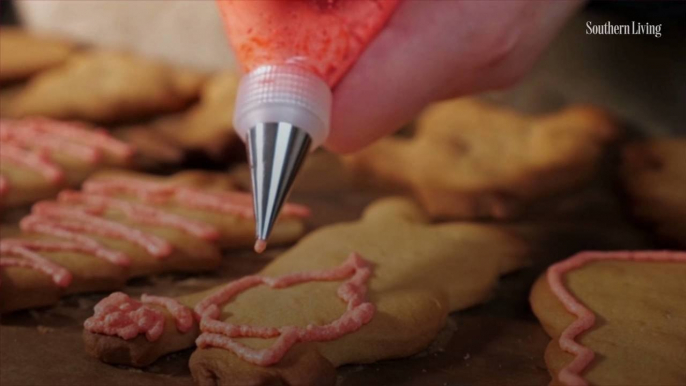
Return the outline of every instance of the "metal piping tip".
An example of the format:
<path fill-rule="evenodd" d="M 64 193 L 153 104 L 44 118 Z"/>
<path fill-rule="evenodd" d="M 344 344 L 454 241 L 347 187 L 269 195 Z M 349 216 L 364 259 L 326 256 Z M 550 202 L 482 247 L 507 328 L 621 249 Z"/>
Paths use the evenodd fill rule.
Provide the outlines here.
<path fill-rule="evenodd" d="M 283 205 L 286 200 L 293 182 L 311 145 L 311 138 L 304 130 L 285 122 L 274 122 L 270 123 L 261 123 L 250 129 L 248 137 L 248 149 L 252 180 L 254 208 L 256 223 L 256 238 L 255 251 L 260 254 L 266 247 L 267 241 Z"/>

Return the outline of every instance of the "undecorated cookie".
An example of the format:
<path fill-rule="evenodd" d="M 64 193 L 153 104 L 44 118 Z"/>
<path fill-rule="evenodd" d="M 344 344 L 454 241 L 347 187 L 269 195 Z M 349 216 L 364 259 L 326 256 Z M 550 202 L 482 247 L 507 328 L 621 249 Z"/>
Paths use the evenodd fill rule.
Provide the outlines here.
<path fill-rule="evenodd" d="M 478 218 L 509 218 L 514 216 L 533 200 L 569 189 L 589 179 L 595 170 L 607 143 L 617 136 L 617 127 L 601 110 L 586 106 L 573 106 L 558 112 L 544 115 L 525 115 L 512 110 L 472 99 L 456 99 L 431 105 L 418 119 L 416 136 L 412 139 L 386 138 L 368 148 L 345 158 L 352 169 L 412 188 L 422 204 L 432 217 L 467 219 Z"/>
<path fill-rule="evenodd" d="M 25 79 L 40 72 L 57 66 L 65 62 L 74 51 L 75 45 L 66 41 L 43 35 L 36 35 L 17 28 L 3 27 L 0 30 L 0 84 Z"/>
<path fill-rule="evenodd" d="M 233 111 L 239 80 L 239 76 L 231 70 L 216 75 L 209 79 L 203 88 L 199 103 L 191 109 L 175 124 L 159 125 L 161 134 L 178 143 L 184 150 L 201 150 L 212 155 L 218 156 L 238 139 L 233 128 Z"/>
<path fill-rule="evenodd" d="M 206 76 L 188 70 L 173 68 L 151 60 L 124 53 L 107 51 L 92 51 L 74 55 L 63 65 L 42 73 L 30 80 L 26 87 L 4 103 L 3 114 L 9 117 L 42 116 L 60 119 L 74 119 L 99 122 L 116 122 L 142 118 L 157 114 L 181 110 L 198 96 Z"/>
<path fill-rule="evenodd" d="M 623 152 L 622 178 L 634 207 L 636 215 L 653 224 L 658 233 L 686 247 L 686 138 L 673 138 L 671 139 L 654 139 L 649 141 L 627 145 Z"/>

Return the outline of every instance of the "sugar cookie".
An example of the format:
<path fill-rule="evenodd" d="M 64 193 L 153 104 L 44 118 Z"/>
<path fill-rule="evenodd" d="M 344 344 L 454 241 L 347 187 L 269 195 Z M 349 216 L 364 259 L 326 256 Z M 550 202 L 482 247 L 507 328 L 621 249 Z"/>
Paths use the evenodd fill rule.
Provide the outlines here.
<path fill-rule="evenodd" d="M 0 32 L 0 84 L 25 79 L 40 72 L 57 66 L 65 62 L 69 56 L 74 51 L 75 45 L 68 42 L 51 37 L 29 33 L 18 28 L 8 27 L 1 27 Z"/>
<path fill-rule="evenodd" d="M 172 68 L 154 61 L 123 53 L 106 51 L 92 51 L 72 56 L 64 65 L 44 72 L 31 79 L 25 88 L 8 100 L 2 113 L 9 117 L 42 116 L 60 119 L 75 119 L 99 122 L 110 122 L 132 120 L 166 112 L 178 111 L 197 98 L 205 76 L 188 70 Z"/>
<path fill-rule="evenodd" d="M 63 188 L 76 186 L 96 170 L 114 166 L 123 167 L 131 164 L 131 159 L 134 154 L 134 148 L 109 136 L 106 132 L 81 123 L 67 122 L 37 118 L 29 118 L 20 120 L 0 119 L 0 176 L 0 207 L 15 207 L 29 204 L 41 199 L 52 197 Z"/>
<path fill-rule="evenodd" d="M 34 205 L 31 213 L 20 221 L 21 235 L 0 240 L 0 311 L 5 312 L 53 304 L 64 294 L 117 289 L 130 277 L 175 271 L 192 272 L 213 269 L 221 262 L 220 247 L 235 248 L 251 246 L 254 241 L 254 221 L 250 194 L 225 189 L 227 176 L 185 172 L 169 178 L 136 175 L 131 173 L 105 173 L 94 176 L 85 182 L 81 191 L 62 191 L 54 201 L 42 201 Z M 308 216 L 308 209 L 288 203 L 275 228 L 272 240 L 276 243 L 292 242 L 304 233 L 303 217 Z"/>
<path fill-rule="evenodd" d="M 155 340 L 149 340 L 142 334 L 131 340 L 124 340 L 118 334 L 105 335 L 88 326 L 103 319 L 101 314 L 86 324 L 85 337 L 87 352 L 107 362 L 141 365 L 149 364 L 160 355 L 191 346 L 196 341 L 200 346 L 191 357 L 190 364 L 193 376 L 199 385 L 266 384 L 335 384 L 335 368 L 346 363 L 365 363 L 412 355 L 424 349 L 444 326 L 448 313 L 469 307 L 486 300 L 500 276 L 518 268 L 524 263 L 525 248 L 522 241 L 502 231 L 486 226 L 457 223 L 432 226 L 416 205 L 406 200 L 392 198 L 373 203 L 360 221 L 333 225 L 315 231 L 256 275 L 247 276 L 211 290 L 179 298 L 180 303 L 194 310 L 199 321 L 200 338 L 195 330 L 182 335 L 174 325 L 174 317 L 163 307 L 150 305 L 165 318 L 165 331 Z"/>
<path fill-rule="evenodd" d="M 533 310 L 548 334 L 553 338 L 546 350 L 545 359 L 555 385 L 683 385 L 686 381 L 686 305 L 683 300 L 686 293 L 686 252 L 647 251 L 623 252 L 583 252 L 552 266 L 534 285 L 530 299 Z"/>
<path fill-rule="evenodd" d="M 622 176 L 624 184 L 634 205 L 634 211 L 636 215 L 653 224 L 658 233 L 686 247 L 686 138 L 674 138 L 672 139 L 654 139 L 646 142 L 631 144 L 625 147 L 623 153 Z"/>
<path fill-rule="evenodd" d="M 432 217 L 459 218 L 511 218 L 522 210 L 527 203 L 538 198 L 563 191 L 588 179 L 596 167 L 606 143 L 617 135 L 617 126 L 602 112 L 592 107 L 576 106 L 548 115 L 530 116 L 472 99 L 457 99 L 431 105 L 419 118 L 414 139 L 386 138 L 369 148 L 344 158 L 353 169 L 371 174 L 376 177 L 410 187 Z"/>

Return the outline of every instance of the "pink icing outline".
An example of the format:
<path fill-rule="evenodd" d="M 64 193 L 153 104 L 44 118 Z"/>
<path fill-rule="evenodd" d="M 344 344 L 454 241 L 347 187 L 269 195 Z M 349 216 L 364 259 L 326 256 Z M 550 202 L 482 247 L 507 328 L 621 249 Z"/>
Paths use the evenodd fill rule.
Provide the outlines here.
<path fill-rule="evenodd" d="M 565 287 L 563 280 L 564 272 L 579 268 L 589 262 L 601 260 L 624 260 L 647 261 L 686 262 L 686 252 L 654 251 L 633 251 L 599 252 L 590 251 L 579 253 L 563 261 L 556 263 L 547 269 L 547 280 L 551 290 L 568 311 L 577 317 L 575 321 L 564 329 L 559 339 L 559 345 L 564 351 L 575 355 L 574 359 L 558 373 L 558 380 L 568 386 L 585 386 L 589 383 L 581 376 L 581 372 L 593 361 L 594 357 L 593 351 L 575 341 L 575 337 L 591 328 L 595 323 L 595 315 L 575 298 Z"/>
<path fill-rule="evenodd" d="M 148 305 L 156 305 L 164 308 L 173 316 L 178 331 L 185 334 L 192 328 L 194 321 L 191 309 L 172 298 L 143 294 L 140 301 L 135 300 L 121 292 L 115 292 L 100 301 L 94 308 L 94 314 L 84 322 L 84 327 L 88 332 L 120 337 L 125 340 L 130 340 L 141 334 L 145 334 L 147 340 L 153 342 L 159 339 L 164 332 L 165 318 L 162 312 Z"/>
<path fill-rule="evenodd" d="M 369 265 L 358 253 L 352 253 L 340 267 L 326 270 L 290 274 L 275 278 L 252 275 L 230 282 L 198 303 L 195 308 L 196 315 L 201 318 L 200 328 L 202 333 L 195 342 L 201 348 L 212 346 L 229 350 L 248 362 L 261 366 L 268 366 L 279 362 L 292 346 L 297 342 L 326 341 L 334 340 L 353 332 L 371 321 L 375 312 L 375 306 L 365 300 L 367 289 L 367 283 L 372 273 Z M 348 278 L 338 289 L 337 296 L 347 303 L 347 310 L 336 320 L 323 326 L 309 325 L 304 328 L 293 326 L 277 327 L 259 327 L 244 325 L 236 325 L 218 320 L 222 311 L 218 308 L 239 294 L 253 287 L 264 284 L 276 289 L 284 288 L 310 281 L 331 281 L 342 280 Z M 237 337 L 278 338 L 271 347 L 259 350 L 250 348 L 232 339 Z"/>

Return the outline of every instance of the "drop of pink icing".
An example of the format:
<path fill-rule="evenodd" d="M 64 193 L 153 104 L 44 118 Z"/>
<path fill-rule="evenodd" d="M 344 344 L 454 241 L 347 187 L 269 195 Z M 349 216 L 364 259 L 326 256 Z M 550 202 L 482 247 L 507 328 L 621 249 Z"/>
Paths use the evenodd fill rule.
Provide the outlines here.
<path fill-rule="evenodd" d="M 259 239 L 257 239 L 255 244 L 254 247 L 254 251 L 259 254 L 263 253 L 266 249 L 267 247 L 267 243 L 265 240 Z"/>
<path fill-rule="evenodd" d="M 580 375 L 594 359 L 594 354 L 592 350 L 578 343 L 574 339 L 580 334 L 592 328 L 595 323 L 595 315 L 572 295 L 565 287 L 563 277 L 567 272 L 581 267 L 589 262 L 603 260 L 643 261 L 686 262 L 686 252 L 654 251 L 628 251 L 606 252 L 590 252 L 578 253 L 570 258 L 555 264 L 547 269 L 547 281 L 553 293 L 570 313 L 578 318 L 564 330 L 560 336 L 559 341 L 560 348 L 567 352 L 575 355 L 574 359 L 558 373 L 558 378 L 562 384 L 569 386 L 585 386 L 589 383 Z"/>

